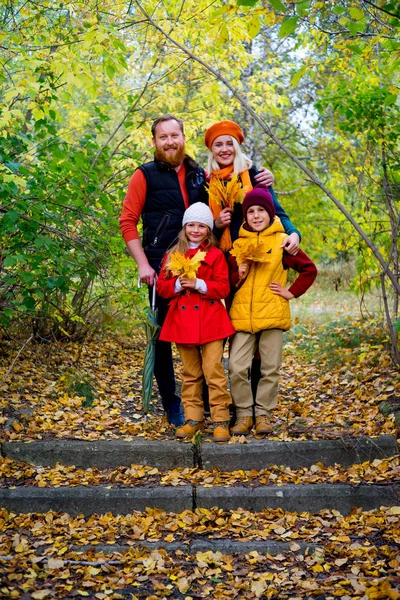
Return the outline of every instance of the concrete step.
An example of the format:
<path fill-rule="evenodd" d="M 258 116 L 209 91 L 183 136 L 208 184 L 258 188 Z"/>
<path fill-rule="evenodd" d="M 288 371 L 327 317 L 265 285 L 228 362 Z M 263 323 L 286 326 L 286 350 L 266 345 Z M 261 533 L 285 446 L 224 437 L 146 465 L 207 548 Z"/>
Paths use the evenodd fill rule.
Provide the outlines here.
<path fill-rule="evenodd" d="M 183 486 L 166 486 L 119 488 L 112 488 L 108 486 L 85 486 L 49 488 L 42 488 L 30 486 L 12 488 L 0 488 L 0 507 L 19 513 L 57 511 L 77 515 L 103 514 L 109 512 L 116 514 L 129 514 L 135 511 L 143 511 L 147 508 L 158 508 L 171 513 L 180 513 L 186 510 L 217 507 L 227 510 L 235 510 L 241 508 L 254 512 L 258 512 L 268 508 L 274 509 L 279 508 L 285 511 L 316 513 L 324 509 L 335 509 L 345 516 L 355 507 L 370 510 L 384 506 L 394 506 L 400 504 L 400 484 L 383 485 L 375 484 L 368 485 L 326 484 L 289 484 L 278 486 L 216 486 L 212 487 L 187 485 Z"/>
<path fill-rule="evenodd" d="M 216 444 L 205 440 L 198 446 L 188 442 L 149 440 L 137 438 L 131 441 L 121 440 L 104 440 L 92 441 L 70 440 L 58 440 L 26 442 L 8 442 L 0 444 L 0 452 L 3 457 L 48 466 L 58 463 L 85 468 L 96 467 L 102 469 L 135 464 L 150 465 L 159 469 L 189 468 L 198 467 L 209 470 L 215 467 L 225 471 L 266 469 L 272 465 L 286 466 L 295 469 L 312 465 L 321 462 L 327 466 L 337 464 L 346 467 L 356 463 L 389 457 L 398 454 L 399 450 L 395 436 L 383 435 L 377 438 L 359 437 L 350 437 L 334 440 L 278 441 L 263 439 L 247 438 L 245 443 Z"/>
<path fill-rule="evenodd" d="M 313 553 L 318 548 L 322 548 L 330 541 L 321 541 L 317 542 L 300 540 L 290 541 L 282 541 L 270 539 L 262 540 L 242 540 L 227 538 L 214 538 L 206 536 L 194 537 L 185 541 L 167 542 L 163 540 L 156 541 L 142 540 L 137 540 L 132 544 L 128 545 L 99 543 L 101 544 L 74 545 L 65 540 L 64 544 L 68 547 L 68 551 L 79 552 L 90 552 L 100 553 L 107 555 L 117 553 L 121 554 L 129 552 L 132 548 L 139 549 L 145 549 L 152 551 L 160 549 L 165 549 L 169 554 L 178 550 L 190 554 L 194 554 L 197 552 L 220 552 L 227 554 L 247 553 L 251 552 L 268 553 L 272 555 L 297 552 L 302 553 Z M 46 547 L 36 547 L 37 552 L 45 551 Z"/>

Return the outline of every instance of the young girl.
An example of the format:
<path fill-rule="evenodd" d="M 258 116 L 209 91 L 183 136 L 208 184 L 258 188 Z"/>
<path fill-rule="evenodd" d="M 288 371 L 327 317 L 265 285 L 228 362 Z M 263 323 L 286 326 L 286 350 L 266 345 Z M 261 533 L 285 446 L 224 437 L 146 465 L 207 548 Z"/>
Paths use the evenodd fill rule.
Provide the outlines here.
<path fill-rule="evenodd" d="M 204 203 L 199 202 L 192 205 L 185 211 L 177 244 L 166 254 L 157 284 L 157 291 L 160 296 L 171 299 L 167 316 L 159 337 L 161 341 L 175 342 L 183 364 L 182 400 L 185 416 L 185 425 L 176 429 L 176 438 L 191 438 L 196 432 L 204 429 L 204 409 L 202 397 L 202 384 L 204 375 L 208 386 L 211 417 L 214 425 L 213 437 L 215 442 L 225 442 L 229 440 L 229 408 L 231 398 L 227 388 L 227 381 L 222 364 L 223 340 L 235 333 L 222 300 L 229 294 L 228 268 L 222 251 L 216 248 L 216 243 L 212 231 L 214 223 L 211 211 Z M 190 278 L 186 275 L 176 276 L 171 272 L 176 271 L 174 259 L 181 257 L 192 259 L 199 252 L 203 252 L 195 278 Z"/>
<path fill-rule="evenodd" d="M 236 408 L 237 421 L 231 431 L 235 434 L 248 434 L 253 426 L 253 409 L 255 414 L 256 434 L 263 435 L 273 432 L 270 420 L 271 414 L 277 403 L 278 379 L 282 356 L 283 331 L 290 329 L 290 316 L 289 301 L 302 295 L 314 281 L 317 274 L 316 266 L 301 249 L 294 257 L 281 248 L 286 234 L 279 219 L 275 214 L 275 207 L 269 191 L 256 185 L 245 197 L 243 203 L 243 217 L 245 221 L 240 230 L 239 237 L 234 244 L 232 254 L 229 260 L 232 286 L 237 290 L 232 303 L 230 314 L 236 333 L 232 343 L 229 368 L 230 372 L 232 397 Z M 261 377 L 254 402 L 252 397 L 248 371 L 257 343 L 261 357 Z M 286 288 L 287 272 L 290 267 L 300 274 L 290 287 Z"/>

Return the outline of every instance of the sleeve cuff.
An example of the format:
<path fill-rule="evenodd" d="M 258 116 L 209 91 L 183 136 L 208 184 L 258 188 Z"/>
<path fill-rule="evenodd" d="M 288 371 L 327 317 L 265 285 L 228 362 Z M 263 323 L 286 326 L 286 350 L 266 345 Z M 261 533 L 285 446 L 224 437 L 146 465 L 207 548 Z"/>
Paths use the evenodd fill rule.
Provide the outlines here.
<path fill-rule="evenodd" d="M 200 279 L 196 279 L 196 285 L 195 289 L 201 293 L 206 294 L 208 290 L 207 286 L 204 280 Z"/>

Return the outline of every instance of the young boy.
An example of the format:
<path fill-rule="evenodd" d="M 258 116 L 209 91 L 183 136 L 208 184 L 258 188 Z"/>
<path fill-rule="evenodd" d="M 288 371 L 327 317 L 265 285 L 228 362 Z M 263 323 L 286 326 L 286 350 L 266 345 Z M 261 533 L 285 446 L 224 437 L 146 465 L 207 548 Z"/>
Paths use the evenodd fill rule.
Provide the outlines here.
<path fill-rule="evenodd" d="M 276 216 L 272 197 L 266 188 L 256 186 L 245 196 L 242 206 L 244 221 L 232 251 L 235 256 L 229 258 L 231 284 L 236 291 L 230 312 L 231 321 L 236 331 L 231 348 L 229 366 L 231 385 L 231 392 L 237 415 L 236 423 L 231 430 L 232 434 L 247 435 L 253 427 L 253 400 L 248 373 L 254 352 L 258 344 L 261 357 L 261 379 L 258 385 L 254 406 L 256 435 L 264 435 L 272 432 L 270 421 L 271 414 L 277 403 L 278 377 L 282 359 L 283 331 L 290 329 L 290 316 L 289 301 L 304 294 L 317 277 L 317 267 L 301 249 L 294 257 L 281 248 L 286 235 L 280 221 Z M 299 276 L 289 288 L 285 287 L 289 267 L 299 272 Z"/>

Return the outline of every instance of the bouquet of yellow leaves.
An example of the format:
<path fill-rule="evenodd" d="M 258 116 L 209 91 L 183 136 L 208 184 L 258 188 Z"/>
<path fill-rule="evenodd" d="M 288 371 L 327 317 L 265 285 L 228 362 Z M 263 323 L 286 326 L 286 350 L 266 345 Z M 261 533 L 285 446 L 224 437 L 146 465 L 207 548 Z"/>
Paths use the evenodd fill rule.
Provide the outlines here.
<path fill-rule="evenodd" d="M 199 251 L 191 258 L 187 257 L 179 251 L 175 251 L 170 256 L 166 264 L 166 269 L 170 271 L 175 276 L 183 276 L 189 279 L 195 279 L 197 274 L 198 269 L 201 263 L 204 259 L 207 253 L 204 251 Z"/>
<path fill-rule="evenodd" d="M 234 203 L 242 203 L 243 199 L 249 188 L 247 187 L 243 187 L 238 175 L 235 174 L 225 185 L 224 181 L 218 178 L 213 178 L 210 184 L 207 184 L 207 188 L 209 196 L 209 205 L 218 205 L 221 209 L 228 208 L 234 209 Z"/>
<path fill-rule="evenodd" d="M 268 262 L 270 256 L 271 250 L 268 250 L 264 244 L 260 243 L 256 240 L 245 238 L 239 238 L 234 244 L 233 248 L 230 252 L 236 259 L 238 265 L 246 263 L 250 261 L 259 262 Z"/>

